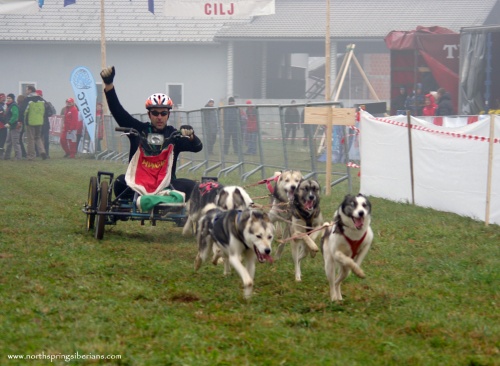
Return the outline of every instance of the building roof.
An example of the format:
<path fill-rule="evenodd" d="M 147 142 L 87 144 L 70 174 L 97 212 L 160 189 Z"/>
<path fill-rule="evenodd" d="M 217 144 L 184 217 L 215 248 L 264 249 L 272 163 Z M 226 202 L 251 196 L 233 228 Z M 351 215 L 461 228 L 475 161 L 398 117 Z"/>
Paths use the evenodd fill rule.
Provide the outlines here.
<path fill-rule="evenodd" d="M 198 43 L 213 42 L 215 34 L 224 25 L 223 21 L 228 24 L 242 20 L 233 20 L 212 18 L 204 19 L 165 17 L 162 15 L 164 1 L 156 0 L 155 5 L 155 14 L 148 12 L 148 2 L 144 0 L 106 0 L 104 9 L 105 13 L 105 26 L 106 42 L 155 42 Z M 30 14 L 0 15 L 0 41 L 51 41 L 82 42 L 100 42 L 101 36 L 101 25 L 100 20 L 101 0 L 77 0 L 75 4 L 64 7 L 64 0 L 46 0 L 42 9 L 37 14 Z"/>
<path fill-rule="evenodd" d="M 419 26 L 440 26 L 459 32 L 462 27 L 479 26 L 491 20 L 500 25 L 500 10 L 497 4 L 498 0 L 483 0 L 477 1 L 461 0 L 330 0 L 330 16 L 331 20 L 330 33 L 333 38 L 350 39 L 383 38 L 390 32 L 394 30 L 411 30 Z M 257 17 L 253 21 L 225 26 L 218 32 L 216 39 L 305 39 L 324 38 L 326 26 L 326 0 L 276 0 L 276 11 L 274 15 Z M 491 16 L 492 11 L 496 13 Z"/>
<path fill-rule="evenodd" d="M 203 19 L 166 17 L 162 16 L 164 1 L 159 0 L 155 2 L 155 15 L 148 12 L 146 0 L 105 0 L 105 24 L 106 42 L 152 42 L 199 43 L 216 42 L 233 39 L 319 39 L 325 37 L 325 8 L 326 0 L 276 0 L 276 11 L 274 15 L 256 17 L 252 19 L 223 19 L 215 18 Z M 391 30 L 411 30 L 419 26 L 440 26 L 459 32 L 462 27 L 482 26 L 491 20 L 499 25 L 500 13 L 500 0 L 417 0 L 330 0 L 331 8 L 331 35 L 335 38 L 349 39 L 384 38 Z M 77 0 L 76 4 L 64 7 L 63 0 L 47 0 L 41 10 L 36 14 L 0 15 L 0 42 L 10 41 L 99 42 L 101 38 L 100 21 L 100 0 Z"/>

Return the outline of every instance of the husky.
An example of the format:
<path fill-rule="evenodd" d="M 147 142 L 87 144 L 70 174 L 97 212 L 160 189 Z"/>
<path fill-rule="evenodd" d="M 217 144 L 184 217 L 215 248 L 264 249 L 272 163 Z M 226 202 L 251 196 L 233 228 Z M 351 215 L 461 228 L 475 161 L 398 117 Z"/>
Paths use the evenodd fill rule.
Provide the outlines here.
<path fill-rule="evenodd" d="M 248 299 L 252 295 L 256 261 L 272 263 L 271 246 L 274 236 L 274 227 L 266 213 L 256 209 L 232 210 L 225 211 L 213 204 L 209 204 L 202 211 L 202 216 L 199 220 L 199 228 L 197 239 L 199 248 L 194 265 L 195 270 L 199 269 L 213 251 L 213 244 L 215 243 L 224 259 L 224 275 L 229 275 L 231 271 L 231 265 L 237 271 L 243 281 L 244 297 Z M 217 264 L 217 252 L 211 262 Z"/>
<path fill-rule="evenodd" d="M 365 278 L 364 272 L 360 267 L 362 262 L 369 250 L 374 236 L 371 227 L 371 204 L 367 197 L 359 193 L 357 196 L 350 195 L 346 195 L 343 201 L 334 214 L 332 226 L 325 230 L 321 243 L 321 248 L 324 259 L 324 267 L 329 283 L 331 301 L 342 301 L 341 284 L 352 270 L 359 278 Z"/>
<path fill-rule="evenodd" d="M 315 242 L 316 238 L 321 234 L 319 229 L 323 224 L 323 217 L 320 208 L 320 185 L 316 180 L 308 179 L 300 182 L 294 193 L 294 198 L 291 205 L 292 224 L 291 225 L 291 237 L 299 237 L 291 240 L 291 247 L 292 255 L 295 267 L 295 280 L 301 282 L 301 273 L 300 262 L 309 254 L 314 258 L 319 249 Z M 317 230 L 307 235 L 300 235 L 315 229 Z"/>
<path fill-rule="evenodd" d="M 287 170 L 274 173 L 275 181 L 272 191 L 272 199 L 271 201 L 272 207 L 268 215 L 275 226 L 278 221 L 282 221 L 283 228 L 281 234 L 281 238 L 284 239 L 290 237 L 290 223 L 292 217 L 290 204 L 293 200 L 295 191 L 303 177 L 300 171 L 296 170 Z M 284 248 L 284 244 L 280 244 L 277 249 L 275 256 L 278 260 L 281 256 Z"/>
<path fill-rule="evenodd" d="M 202 210 L 208 203 L 213 203 L 224 210 L 237 209 L 244 209 L 253 205 L 253 201 L 244 188 L 237 186 L 225 186 L 213 180 L 208 180 L 204 182 L 196 184 L 191 195 L 188 206 L 188 216 L 182 232 L 184 236 L 190 232 L 196 235 L 197 231 L 197 225 Z"/>

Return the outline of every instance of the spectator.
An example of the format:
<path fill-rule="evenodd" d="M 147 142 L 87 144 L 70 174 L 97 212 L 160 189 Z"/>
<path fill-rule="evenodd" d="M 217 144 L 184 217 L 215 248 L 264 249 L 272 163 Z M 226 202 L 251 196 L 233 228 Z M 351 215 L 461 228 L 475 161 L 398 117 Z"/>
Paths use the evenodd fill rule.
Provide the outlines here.
<path fill-rule="evenodd" d="M 44 122 L 42 128 L 42 138 L 46 154 L 49 159 L 50 137 L 50 122 L 49 117 L 50 117 L 56 114 L 56 111 L 52 104 L 44 99 L 42 90 L 36 90 L 36 94 L 44 100 L 45 104 L 45 109 Z"/>
<path fill-rule="evenodd" d="M 437 105 L 435 102 L 434 96 L 430 93 L 425 95 L 425 105 L 422 111 L 422 115 L 425 116 L 435 116 Z"/>
<path fill-rule="evenodd" d="M 235 107 L 225 108 L 223 112 L 224 145 L 223 147 L 225 156 L 229 153 L 229 147 L 232 139 L 233 150 L 235 154 L 239 155 L 239 151 L 240 151 L 238 139 L 241 132 L 240 121 L 239 109 Z M 235 100 L 234 97 L 228 97 L 228 105 L 231 106 L 235 104 Z"/>
<path fill-rule="evenodd" d="M 0 158 L 1 160 L 4 156 L 4 146 L 7 139 L 8 130 L 7 126 L 6 113 L 6 104 L 5 106 L 6 97 L 5 93 L 0 93 Z"/>
<path fill-rule="evenodd" d="M 23 111 L 24 111 L 22 107 L 25 103 L 26 96 L 22 94 L 19 94 L 16 101 L 19 109 L 19 118 L 21 126 L 20 138 L 19 142 L 21 149 L 22 154 L 22 158 L 25 159 L 27 158 L 27 152 L 25 148 L 24 143 L 25 126 L 22 122 Z"/>
<path fill-rule="evenodd" d="M 408 97 L 405 86 L 401 86 L 399 89 L 399 95 L 392 101 L 392 105 L 393 115 L 407 114 L 406 113 L 406 107 L 405 103 Z"/>
<path fill-rule="evenodd" d="M 65 153 L 64 158 L 75 158 L 77 150 L 77 133 L 79 125 L 79 113 L 73 98 L 68 98 L 66 101 L 66 107 L 64 111 L 64 119 L 63 126 L 61 130 L 60 141 L 61 146 Z"/>
<path fill-rule="evenodd" d="M 205 104 L 205 108 L 202 113 L 203 113 L 204 132 L 206 135 L 205 143 L 206 142 L 209 155 L 213 154 L 214 146 L 217 138 L 218 128 L 218 118 L 217 111 L 214 107 L 214 100 L 209 98 L 209 101 Z"/>
<path fill-rule="evenodd" d="M 422 115 L 422 109 L 424 105 L 424 99 L 425 99 L 422 88 L 422 84 L 417 82 L 415 91 L 410 95 L 408 96 L 406 100 L 405 107 L 406 110 L 410 110 L 412 115 L 417 116 Z"/>
<path fill-rule="evenodd" d="M 252 104 L 252 100 L 247 100 L 246 103 L 248 106 L 246 110 L 247 121 L 246 132 L 247 151 L 246 154 L 251 155 L 257 155 L 257 116 L 255 108 Z"/>
<path fill-rule="evenodd" d="M 301 122 L 304 133 L 303 145 L 305 146 L 309 143 L 309 139 L 313 137 L 314 125 L 309 124 L 305 124 L 305 108 L 303 108 L 301 114 Z M 310 101 L 306 102 L 310 104 Z"/>
<path fill-rule="evenodd" d="M 450 94 L 443 88 L 439 88 L 437 92 L 438 96 L 438 101 L 437 103 L 436 116 L 444 116 L 453 115 L 453 107 Z"/>
<path fill-rule="evenodd" d="M 300 128 L 299 124 L 300 122 L 300 114 L 297 107 L 295 106 L 296 102 L 295 99 L 291 101 L 292 106 L 286 108 L 284 121 L 285 125 L 285 139 L 288 139 L 291 132 L 292 138 L 292 146 L 295 142 L 297 128 Z"/>
<path fill-rule="evenodd" d="M 7 95 L 6 105 L 5 118 L 6 123 L 9 127 L 9 132 L 8 136 L 7 145 L 4 157 L 5 160 L 10 160 L 10 156 L 12 148 L 14 150 L 14 154 L 15 160 L 22 160 L 22 153 L 19 140 L 22 128 L 22 124 L 19 120 L 19 108 L 15 100 L 15 95 L 11 93 Z"/>
<path fill-rule="evenodd" d="M 27 156 L 28 160 L 35 160 L 35 145 L 38 150 L 41 157 L 44 161 L 47 157 L 42 139 L 42 129 L 44 121 L 45 111 L 45 101 L 37 94 L 34 86 L 30 85 L 26 88 L 28 94 L 24 102 L 25 109 L 22 115 L 23 121 L 25 125 L 28 138 L 28 143 Z"/>

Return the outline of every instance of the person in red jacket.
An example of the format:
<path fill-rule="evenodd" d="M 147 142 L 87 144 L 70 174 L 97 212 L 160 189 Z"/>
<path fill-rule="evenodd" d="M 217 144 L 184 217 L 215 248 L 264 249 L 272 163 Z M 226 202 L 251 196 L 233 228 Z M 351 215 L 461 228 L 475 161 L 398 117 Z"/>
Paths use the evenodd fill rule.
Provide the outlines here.
<path fill-rule="evenodd" d="M 429 93 L 425 95 L 425 101 L 424 99 L 425 106 L 423 107 L 422 114 L 424 116 L 435 116 L 437 107 L 437 104 L 435 103 L 435 99 L 433 95 Z"/>
<path fill-rule="evenodd" d="M 65 158 L 75 158 L 77 150 L 77 131 L 79 127 L 79 113 L 73 98 L 68 98 L 66 101 L 66 107 L 64 113 L 64 123 L 63 128 L 61 132 L 60 141 L 62 147 L 65 152 Z"/>
<path fill-rule="evenodd" d="M 257 155 L 257 116 L 255 108 L 252 104 L 252 100 L 247 100 L 246 103 L 248 106 L 246 110 L 247 120 L 246 132 L 247 142 L 247 146 L 248 150 L 247 150 L 246 154 L 251 155 Z"/>

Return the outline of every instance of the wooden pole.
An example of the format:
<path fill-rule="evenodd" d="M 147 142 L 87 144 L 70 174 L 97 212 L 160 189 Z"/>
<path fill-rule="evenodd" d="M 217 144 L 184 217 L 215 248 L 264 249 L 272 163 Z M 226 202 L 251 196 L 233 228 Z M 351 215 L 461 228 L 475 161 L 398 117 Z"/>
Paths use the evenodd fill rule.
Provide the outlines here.
<path fill-rule="evenodd" d="M 491 196 L 491 185 L 493 169 L 493 154 L 495 134 L 494 131 L 494 125 L 495 117 L 492 113 L 490 116 L 490 128 L 489 139 L 490 137 L 489 146 L 488 168 L 487 177 L 487 184 L 486 203 L 485 222 L 485 226 L 489 225 L 490 216 Z"/>
<path fill-rule="evenodd" d="M 354 62 L 358 69 L 361 74 L 362 77 L 369 89 L 372 96 L 378 101 L 380 101 L 376 93 L 368 79 L 365 73 L 355 55 L 353 55 L 353 58 Z"/>
<path fill-rule="evenodd" d="M 412 202 L 413 206 L 415 204 L 414 189 L 414 175 L 413 162 L 412 145 L 411 118 L 411 114 L 409 110 L 407 112 L 407 120 L 408 134 L 409 150 L 410 170 L 411 190 Z"/>
<path fill-rule="evenodd" d="M 335 95 L 334 100 L 336 102 L 338 101 L 339 95 L 342 88 L 345 77 L 349 68 L 349 65 L 351 61 L 353 54 L 355 46 L 355 44 L 351 44 L 349 47 L 348 57 L 346 63 L 345 67 L 342 73 L 340 83 Z"/>
<path fill-rule="evenodd" d="M 331 60 L 330 49 L 330 0 L 326 0 L 326 18 L 325 51 L 325 101 L 328 102 L 330 101 L 330 88 L 331 84 L 330 77 Z M 326 157 L 326 167 L 325 192 L 327 196 L 331 194 L 331 175 L 332 153 L 332 139 L 333 135 L 332 118 L 332 108 L 328 108 L 328 112 L 326 128 L 326 138 L 327 142 Z"/>

